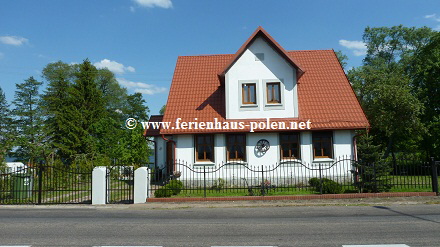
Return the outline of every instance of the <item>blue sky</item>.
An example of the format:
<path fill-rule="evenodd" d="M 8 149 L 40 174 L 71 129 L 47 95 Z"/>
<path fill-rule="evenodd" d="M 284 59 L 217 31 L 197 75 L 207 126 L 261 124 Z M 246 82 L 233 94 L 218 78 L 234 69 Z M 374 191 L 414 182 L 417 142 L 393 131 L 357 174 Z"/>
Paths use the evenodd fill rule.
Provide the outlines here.
<path fill-rule="evenodd" d="M 152 114 L 158 114 L 159 110 L 166 102 L 177 57 L 183 55 L 216 54 L 228 54 L 235 53 L 257 27 L 262 26 L 287 50 L 332 49 L 343 51 L 349 58 L 348 68 L 361 65 L 365 49 L 362 40 L 363 29 L 368 26 L 372 27 L 401 25 L 418 27 L 427 26 L 440 31 L 440 4 L 437 0 L 389 1 L 367 1 L 347 0 L 343 1 L 245 0 L 47 0 L 30 1 L 16 0 L 12 1 L 0 0 L 0 85 L 3 89 L 9 102 L 13 101 L 16 83 L 20 83 L 31 76 L 41 80 L 41 70 L 49 63 L 61 60 L 67 63 L 81 63 L 86 57 L 98 67 L 107 67 L 115 73 L 118 80 L 130 93 L 142 92 Z"/>

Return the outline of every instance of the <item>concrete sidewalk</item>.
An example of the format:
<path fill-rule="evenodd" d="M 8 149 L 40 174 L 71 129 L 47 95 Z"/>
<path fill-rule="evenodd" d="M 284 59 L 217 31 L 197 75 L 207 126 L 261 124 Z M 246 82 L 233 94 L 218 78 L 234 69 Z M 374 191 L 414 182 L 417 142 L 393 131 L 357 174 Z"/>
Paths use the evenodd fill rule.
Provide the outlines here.
<path fill-rule="evenodd" d="M 440 196 L 414 196 L 412 197 L 391 197 L 369 198 L 328 199 L 298 200 L 275 200 L 225 201 L 210 201 L 188 202 L 151 202 L 140 204 L 113 204 L 101 205 L 79 204 L 51 205 L 0 205 L 0 210 L 4 208 L 25 209 L 31 208 L 34 209 L 66 209 L 70 208 L 83 209 L 96 209 L 100 210 L 115 209 L 144 210 L 175 210 L 193 208 L 224 208 L 247 207 L 304 207 L 343 206 L 375 206 L 380 205 L 384 206 L 401 205 L 438 204 L 440 209 Z"/>
<path fill-rule="evenodd" d="M 337 199 L 324 199 L 302 200 L 274 200 L 234 201 L 211 201 L 189 202 L 150 202 L 143 204 L 134 204 L 129 206 L 129 208 L 138 209 L 174 209 L 197 208 L 209 208 L 254 207 L 283 207 L 306 206 L 354 206 L 395 205 L 435 204 L 439 204 L 440 209 L 440 196 L 416 196 L 414 197 L 392 197 L 370 198 L 359 198 Z"/>

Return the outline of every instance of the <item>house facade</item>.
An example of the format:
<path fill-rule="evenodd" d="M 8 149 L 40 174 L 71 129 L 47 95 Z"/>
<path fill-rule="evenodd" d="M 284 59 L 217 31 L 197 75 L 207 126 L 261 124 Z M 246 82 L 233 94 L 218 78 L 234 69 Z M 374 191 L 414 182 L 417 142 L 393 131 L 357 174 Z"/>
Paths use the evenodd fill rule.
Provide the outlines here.
<path fill-rule="evenodd" d="M 178 58 L 164 116 L 151 116 L 149 128 L 145 130 L 145 136 L 154 137 L 156 167 L 167 167 L 169 173 L 175 170 L 175 161 L 183 162 L 194 169 L 202 167 L 217 167 L 221 164 L 237 163 L 254 166 L 265 166 L 292 162 L 309 166 L 316 164 L 332 164 L 340 157 L 347 156 L 356 157 L 355 130 L 369 128 L 369 123 L 333 50 L 286 51 L 260 26 L 239 49 L 235 54 L 204 55 L 198 56 L 182 56 Z M 152 123 L 158 123 L 159 128 L 152 128 Z"/>

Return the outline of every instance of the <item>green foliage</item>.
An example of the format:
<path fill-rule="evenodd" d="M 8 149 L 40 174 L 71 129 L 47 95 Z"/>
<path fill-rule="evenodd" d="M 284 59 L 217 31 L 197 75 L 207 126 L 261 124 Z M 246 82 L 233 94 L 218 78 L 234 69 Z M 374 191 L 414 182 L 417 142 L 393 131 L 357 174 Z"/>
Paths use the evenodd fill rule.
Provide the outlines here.
<path fill-rule="evenodd" d="M 433 157 L 440 158 L 440 89 L 440 33 L 436 33 L 428 43 L 423 47 L 415 52 L 414 58 L 408 67 L 408 71 L 412 78 L 414 90 L 413 90 L 423 104 L 424 104 L 425 110 L 422 116 L 422 120 L 425 124 L 427 130 L 424 134 L 422 144 L 428 155 Z"/>
<path fill-rule="evenodd" d="M 171 180 L 165 187 L 170 190 L 172 191 L 172 195 L 176 195 L 180 193 L 183 188 L 183 183 L 179 180 Z"/>
<path fill-rule="evenodd" d="M 164 115 L 166 109 L 166 105 L 163 105 L 160 110 L 159 113 L 160 115 Z"/>
<path fill-rule="evenodd" d="M 183 184 L 181 181 L 177 180 L 171 180 L 168 184 L 161 188 L 155 191 L 154 196 L 157 198 L 170 197 L 173 195 L 178 195 L 181 191 L 183 188 Z"/>
<path fill-rule="evenodd" d="M 157 198 L 171 197 L 172 193 L 173 192 L 165 187 L 163 187 L 155 191 L 154 196 Z"/>
<path fill-rule="evenodd" d="M 335 53 L 343 69 L 346 69 L 348 57 L 344 54 L 343 55 L 342 51 L 336 51 Z"/>
<path fill-rule="evenodd" d="M 361 161 L 357 164 L 355 166 L 358 172 L 358 178 L 359 180 L 356 185 L 361 192 L 388 192 L 392 187 L 388 178 L 388 176 L 392 170 L 391 162 L 387 162 L 383 160 L 373 163 L 368 163 Z"/>
<path fill-rule="evenodd" d="M 148 162 L 149 148 L 143 134 L 142 125 L 133 130 L 125 129 L 125 118 L 133 117 L 140 121 L 147 121 L 149 110 L 143 97 L 139 92 L 128 96 L 126 89 L 121 87 L 112 72 L 107 69 L 97 69 L 87 58 L 83 63 L 72 65 L 60 61 L 48 64 L 43 70 L 43 77 L 48 84 L 44 93 L 40 98 L 39 87 L 43 84 L 31 77 L 23 83 L 18 84 L 14 102 L 15 107 L 12 113 L 17 121 L 13 123 L 10 111 L 3 92 L 0 87 L 0 163 L 15 144 L 18 148 L 15 154 L 20 160 L 35 162 L 35 158 L 57 160 L 66 165 L 76 166 L 82 169 L 90 169 L 98 165 L 108 166 L 117 159 L 119 163 L 123 163 L 137 167 Z M 19 131 L 16 135 L 14 132 L 15 126 Z"/>
<path fill-rule="evenodd" d="M 323 179 L 315 178 L 310 178 L 309 181 L 310 186 L 314 187 L 316 192 L 321 192 L 321 185 L 322 187 L 322 194 L 340 194 L 344 193 L 345 189 L 344 190 L 343 186 L 336 182 L 327 178 L 321 178 Z"/>
<path fill-rule="evenodd" d="M 147 121 L 149 111 L 145 101 L 139 92 L 132 95 L 127 95 L 127 90 L 119 85 L 112 72 L 107 69 L 97 69 L 89 60 L 85 60 L 82 64 L 70 65 L 60 61 L 55 63 L 48 64 L 43 71 L 43 76 L 48 82 L 47 90 L 42 98 L 41 106 L 47 118 L 45 122 L 45 132 L 51 148 L 57 156 L 61 157 L 64 163 L 78 163 L 77 158 L 83 156 L 93 163 L 84 162 L 80 164 L 91 167 L 98 163 L 106 165 L 112 163 L 107 160 L 116 160 L 120 163 L 138 166 L 148 162 L 149 148 L 143 136 L 142 127 L 131 130 L 125 128 L 125 119 L 132 116 L 140 121 Z"/>
<path fill-rule="evenodd" d="M 433 39 L 436 32 L 426 27 L 420 28 L 396 26 L 392 27 L 366 28 L 363 37 L 367 47 L 367 54 L 363 66 L 348 71 L 348 77 L 372 126 L 371 134 L 375 142 L 385 149 L 384 157 L 399 151 L 413 151 L 418 148 L 422 137 L 428 133 L 427 122 L 422 118 L 427 106 L 417 92 L 423 89 L 414 83 L 414 72 L 410 72 L 416 57 Z"/>
<path fill-rule="evenodd" d="M 22 83 L 16 84 L 17 89 L 15 93 L 15 97 L 13 102 L 15 106 L 13 113 L 16 119 L 17 135 L 17 143 L 18 148 L 15 155 L 23 160 L 30 160 L 32 164 L 35 158 L 43 156 L 45 152 L 45 136 L 43 132 L 43 118 L 42 113 L 39 107 L 40 96 L 39 93 L 39 87 L 43 84 L 32 77 L 30 77 Z"/>
<path fill-rule="evenodd" d="M 354 164 L 357 171 L 358 180 L 355 185 L 358 187 L 359 191 L 368 192 L 385 192 L 391 190 L 391 185 L 389 185 L 388 176 L 392 170 L 391 162 L 387 162 L 386 160 L 382 158 L 383 154 L 380 150 L 381 150 L 380 146 L 373 143 L 373 138 L 368 132 L 363 135 L 359 136 L 358 141 L 358 147 L 359 161 Z"/>
<path fill-rule="evenodd" d="M 226 182 L 224 179 L 220 178 L 219 178 L 215 181 L 214 181 L 212 186 L 211 187 L 212 190 L 216 190 L 218 191 L 222 190 L 225 186 Z"/>
<path fill-rule="evenodd" d="M 124 111 L 124 113 L 128 119 L 129 117 L 134 118 L 139 121 L 148 121 L 148 117 L 149 109 L 145 104 L 146 103 L 144 99 L 142 98 L 142 94 L 140 93 L 135 93 L 126 97 L 126 105 Z"/>
<path fill-rule="evenodd" d="M 43 70 L 43 77 L 48 83 L 45 93 L 42 95 L 41 108 L 43 113 L 46 117 L 44 124 L 44 131 L 52 150 L 57 150 L 57 154 L 65 159 L 69 158 L 72 153 L 68 151 L 69 147 L 66 143 L 70 130 L 69 116 L 67 114 L 67 108 L 69 104 L 69 89 L 74 82 L 75 74 L 79 70 L 79 65 L 70 65 L 60 61 L 48 64 Z"/>
<path fill-rule="evenodd" d="M 11 150 L 13 146 L 15 137 L 14 130 L 12 115 L 11 111 L 8 104 L 4 92 L 0 86 L 0 169 L 4 162 L 7 155 Z"/>

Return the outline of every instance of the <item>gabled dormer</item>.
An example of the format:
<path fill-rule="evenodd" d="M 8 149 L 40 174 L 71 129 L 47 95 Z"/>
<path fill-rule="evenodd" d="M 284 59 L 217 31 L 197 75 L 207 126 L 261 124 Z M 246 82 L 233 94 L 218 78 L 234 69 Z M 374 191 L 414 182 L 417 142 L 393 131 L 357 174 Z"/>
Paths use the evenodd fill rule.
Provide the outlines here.
<path fill-rule="evenodd" d="M 298 79 L 304 72 L 300 67 L 286 52 L 263 28 L 259 27 L 242 46 L 219 75 L 225 85 L 226 119 L 246 119 L 269 118 L 294 118 L 298 117 L 298 104 L 297 83 Z"/>

